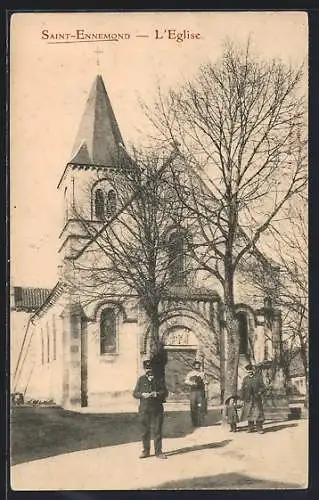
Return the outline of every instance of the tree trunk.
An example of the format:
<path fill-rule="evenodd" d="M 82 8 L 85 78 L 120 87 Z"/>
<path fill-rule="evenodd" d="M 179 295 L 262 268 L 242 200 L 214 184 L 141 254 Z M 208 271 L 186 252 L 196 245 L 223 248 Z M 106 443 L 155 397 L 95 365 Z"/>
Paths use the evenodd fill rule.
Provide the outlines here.
<path fill-rule="evenodd" d="M 152 364 L 152 366 L 155 378 L 161 379 L 165 380 L 165 368 L 167 361 L 167 355 L 164 346 L 160 346 L 157 353 L 153 355 L 151 360 Z"/>
<path fill-rule="evenodd" d="M 155 377 L 161 379 L 165 379 L 165 366 L 167 362 L 167 356 L 162 339 L 160 339 L 159 334 L 159 328 L 160 324 L 157 310 L 153 311 L 149 314 L 150 322 L 149 326 L 150 330 L 150 358 L 152 365 L 153 372 Z"/>
<path fill-rule="evenodd" d="M 225 332 L 225 356 L 224 395 L 224 399 L 233 394 L 236 394 L 237 390 L 237 386 L 239 353 L 239 349 L 238 328 L 236 320 L 234 316 L 234 309 L 225 304 L 225 319 L 226 323 Z"/>
<path fill-rule="evenodd" d="M 219 328 L 219 348 L 218 353 L 220 361 L 220 369 L 219 373 L 220 383 L 220 404 L 223 404 L 224 400 L 225 392 L 225 342 L 225 334 L 224 325 L 220 325 Z M 221 312 L 221 306 L 218 307 L 220 307 L 219 312 Z M 220 313 L 219 316 L 220 318 Z"/>
<path fill-rule="evenodd" d="M 290 354 L 285 353 L 287 352 L 282 351 L 279 362 L 275 357 L 275 370 L 276 370 L 281 366 L 283 370 L 284 382 L 285 387 L 287 395 L 288 395 L 289 391 L 288 392 L 289 387 L 290 373 L 290 358 L 291 358 Z"/>
<path fill-rule="evenodd" d="M 224 399 L 233 394 L 236 394 L 237 390 L 238 365 L 239 359 L 239 348 L 238 325 L 235 317 L 234 296 L 234 278 L 232 270 L 231 258 L 229 261 L 225 261 L 224 305 L 225 323 L 225 337 L 224 341 L 225 349 L 225 362 L 224 385 Z"/>
<path fill-rule="evenodd" d="M 308 371 L 308 360 L 306 347 L 305 343 L 301 337 L 300 339 L 301 349 L 300 351 L 304 370 L 305 380 L 306 390 L 306 394 L 305 407 L 308 408 L 308 400 L 309 390 Z"/>

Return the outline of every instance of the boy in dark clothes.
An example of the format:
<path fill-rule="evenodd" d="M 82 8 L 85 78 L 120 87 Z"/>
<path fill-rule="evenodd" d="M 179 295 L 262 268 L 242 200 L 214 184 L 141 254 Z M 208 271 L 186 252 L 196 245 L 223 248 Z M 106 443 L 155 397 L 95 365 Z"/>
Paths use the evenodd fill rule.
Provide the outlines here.
<path fill-rule="evenodd" d="M 231 395 L 225 400 L 226 410 L 226 414 L 227 422 L 230 426 L 230 432 L 236 432 L 237 430 L 237 424 L 239 421 L 237 410 L 240 406 L 237 403 L 238 397 L 233 395 Z"/>

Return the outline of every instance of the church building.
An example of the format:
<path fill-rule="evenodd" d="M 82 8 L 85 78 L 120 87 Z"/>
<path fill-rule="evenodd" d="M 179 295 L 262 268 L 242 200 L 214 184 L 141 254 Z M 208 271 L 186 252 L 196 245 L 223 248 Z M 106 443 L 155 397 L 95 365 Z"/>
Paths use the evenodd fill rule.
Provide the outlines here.
<path fill-rule="evenodd" d="M 145 318 L 137 293 L 127 293 L 115 284 L 108 295 L 96 294 L 92 283 L 92 295 L 88 296 L 88 282 L 84 290 L 72 287 L 72 274 L 77 273 L 72 260 L 81 251 L 81 263 L 92 262 L 90 236 L 83 228 L 83 220 L 87 220 L 99 231 L 106 220 L 116 221 L 118 206 L 117 194 L 109 178 L 117 175 L 119 150 L 124 141 L 101 75 L 97 75 L 89 95 L 69 162 L 61 170 L 61 178 L 58 186 L 63 202 L 63 221 L 60 234 L 60 254 L 59 280 L 28 321 L 23 346 L 16 372 L 15 388 L 28 398 L 42 401 L 51 400 L 65 408 L 118 406 L 125 407 L 132 399 L 132 391 L 142 368 L 142 362 L 149 352 Z M 164 314 L 159 333 L 167 355 L 166 376 L 170 402 L 187 400 L 187 389 L 184 384 L 185 375 L 196 358 L 200 360 L 207 375 L 207 390 L 209 401 L 219 403 L 221 366 L 224 358 L 222 290 L 219 283 L 195 274 L 186 286 L 176 286 L 162 299 L 161 310 Z M 240 337 L 239 379 L 243 376 L 243 368 L 250 359 L 256 362 L 270 361 L 279 353 L 281 332 L 280 311 L 273 309 L 264 297 L 251 286 L 244 285 L 239 275 L 236 284 L 235 294 Z M 256 252 L 255 261 L 264 257 Z"/>

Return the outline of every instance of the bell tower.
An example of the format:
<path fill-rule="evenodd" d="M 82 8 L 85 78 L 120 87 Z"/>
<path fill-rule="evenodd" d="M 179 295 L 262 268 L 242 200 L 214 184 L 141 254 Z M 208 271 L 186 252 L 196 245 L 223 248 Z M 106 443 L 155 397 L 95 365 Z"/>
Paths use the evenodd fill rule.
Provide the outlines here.
<path fill-rule="evenodd" d="M 90 239 L 85 227 L 86 223 L 90 222 L 91 227 L 98 230 L 116 211 L 117 200 L 114 179 L 121 160 L 121 143 L 123 146 L 123 140 L 101 75 L 97 75 L 94 82 L 87 100 L 82 118 L 72 151 L 70 160 L 67 164 L 60 180 L 58 187 L 63 197 L 63 216 L 62 230 L 60 234 L 61 280 L 69 267 L 68 263 L 83 249 Z"/>

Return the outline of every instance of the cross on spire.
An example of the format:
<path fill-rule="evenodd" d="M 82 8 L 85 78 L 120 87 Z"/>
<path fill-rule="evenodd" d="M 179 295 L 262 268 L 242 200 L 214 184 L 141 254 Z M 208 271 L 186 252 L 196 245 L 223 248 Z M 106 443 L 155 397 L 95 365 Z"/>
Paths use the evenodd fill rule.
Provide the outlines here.
<path fill-rule="evenodd" d="M 99 66 L 99 55 L 103 53 L 103 50 L 99 49 L 99 48 L 98 46 L 94 52 L 96 53 L 97 57 L 97 66 Z"/>

